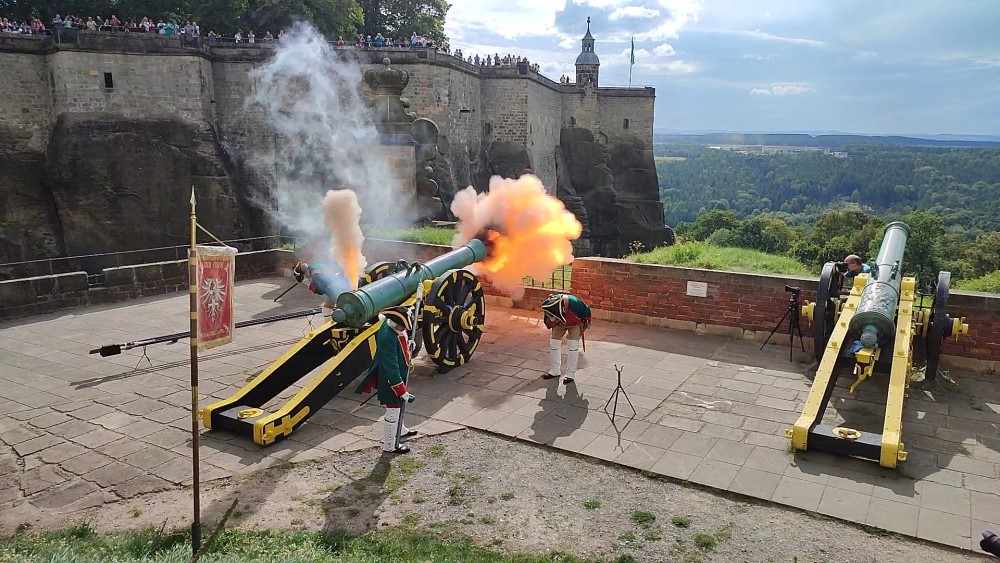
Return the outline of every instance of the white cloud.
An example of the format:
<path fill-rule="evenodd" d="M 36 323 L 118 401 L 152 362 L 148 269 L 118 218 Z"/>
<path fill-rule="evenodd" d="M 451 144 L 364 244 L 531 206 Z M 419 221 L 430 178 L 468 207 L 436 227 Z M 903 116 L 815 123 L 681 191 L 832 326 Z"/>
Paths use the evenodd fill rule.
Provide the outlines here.
<path fill-rule="evenodd" d="M 699 68 L 696 63 L 679 60 L 672 60 L 661 62 L 655 62 L 642 65 L 637 64 L 636 66 L 653 71 L 668 74 L 688 74 L 696 72 Z"/>
<path fill-rule="evenodd" d="M 709 29 L 705 28 L 697 30 L 707 33 L 714 33 L 732 35 L 737 35 L 766 41 L 779 42 L 807 45 L 817 47 L 821 47 L 826 44 L 821 41 L 807 38 L 791 37 L 777 35 L 757 29 L 753 30 L 737 29 Z"/>
<path fill-rule="evenodd" d="M 775 83 L 770 86 L 762 88 L 751 88 L 750 95 L 773 95 L 777 96 L 788 95 L 793 95 L 809 93 L 816 93 L 815 89 L 804 84 L 798 83 Z"/>
<path fill-rule="evenodd" d="M 656 56 L 666 57 L 675 55 L 676 51 L 672 45 L 665 43 L 660 45 L 659 45 L 653 49 L 653 54 Z"/>
<path fill-rule="evenodd" d="M 445 22 L 445 30 L 455 44 L 456 41 L 475 41 L 476 36 L 486 32 L 497 34 L 508 39 L 515 39 L 519 37 L 551 35 L 555 33 L 555 13 L 565 5 L 565 0 L 452 0 Z"/>
<path fill-rule="evenodd" d="M 615 9 L 609 16 L 609 20 L 614 21 L 625 18 L 653 18 L 660 15 L 660 10 L 637 6 L 628 6 Z"/>
<path fill-rule="evenodd" d="M 743 59 L 761 61 L 774 59 L 775 55 L 771 54 L 767 55 L 761 55 L 749 53 L 744 53 L 742 56 Z"/>

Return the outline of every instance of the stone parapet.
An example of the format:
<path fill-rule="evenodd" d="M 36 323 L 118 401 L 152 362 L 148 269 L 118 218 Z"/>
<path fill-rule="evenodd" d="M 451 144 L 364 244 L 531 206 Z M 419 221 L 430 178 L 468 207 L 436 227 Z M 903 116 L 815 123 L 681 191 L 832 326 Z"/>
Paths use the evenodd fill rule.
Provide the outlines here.
<path fill-rule="evenodd" d="M 572 265 L 571 291 L 589 303 L 596 319 L 661 327 L 763 342 L 787 308 L 791 294 L 785 291 L 785 285 L 800 287 L 800 302 L 815 300 L 818 278 L 753 274 L 632 263 L 624 260 L 596 258 L 577 258 Z M 0 282 L 0 319 L 11 319 L 89 304 L 113 302 L 143 296 L 186 290 L 187 279 L 186 260 L 104 269 L 105 285 L 87 289 L 87 275 L 81 272 Z M 954 317 L 965 317 L 970 327 L 969 335 L 956 342 L 952 338 L 944 343 L 942 365 L 978 371 L 1000 370 L 1000 295 L 958 291 L 952 291 L 947 311 Z M 452 250 L 450 246 L 367 239 L 363 250 L 369 266 L 382 261 L 426 261 Z M 237 280 L 277 275 L 289 277 L 297 259 L 294 251 L 270 250 L 237 254 Z M 526 287 L 523 296 L 516 300 L 481 279 L 490 304 L 536 311 L 541 300 L 556 289 Z M 777 345 L 787 345 L 787 335 L 781 328 L 770 341 Z M 807 322 L 803 326 L 804 346 L 811 347 L 810 328 Z"/>

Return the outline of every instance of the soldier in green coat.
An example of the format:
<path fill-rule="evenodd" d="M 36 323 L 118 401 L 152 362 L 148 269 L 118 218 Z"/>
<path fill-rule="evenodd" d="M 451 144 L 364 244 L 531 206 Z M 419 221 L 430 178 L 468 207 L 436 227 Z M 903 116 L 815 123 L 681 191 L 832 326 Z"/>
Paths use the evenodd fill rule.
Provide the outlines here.
<path fill-rule="evenodd" d="M 356 391 L 357 394 L 369 393 L 375 390 L 379 401 L 387 409 L 383 421 L 383 451 L 394 453 L 408 453 L 409 446 L 399 444 L 399 438 L 415 436 L 417 431 L 408 429 L 403 422 L 404 403 L 413 403 L 414 397 L 408 390 L 406 385 L 411 361 L 410 354 L 409 331 L 413 328 L 408 310 L 404 307 L 395 307 L 383 311 L 380 316 L 383 320 L 383 324 L 376 333 L 375 340 L 376 346 L 375 355 L 371 367 Z"/>
<path fill-rule="evenodd" d="M 575 373 L 578 364 L 580 345 L 586 331 L 590 326 L 592 319 L 592 314 L 588 305 L 581 299 L 572 294 L 550 294 L 543 302 L 542 306 L 545 326 L 551 330 L 550 341 L 550 369 L 543 377 L 544 379 L 559 378 L 561 369 L 561 344 L 563 337 L 567 337 L 567 345 L 568 349 L 566 371 L 563 383 L 567 385 L 574 382 Z"/>

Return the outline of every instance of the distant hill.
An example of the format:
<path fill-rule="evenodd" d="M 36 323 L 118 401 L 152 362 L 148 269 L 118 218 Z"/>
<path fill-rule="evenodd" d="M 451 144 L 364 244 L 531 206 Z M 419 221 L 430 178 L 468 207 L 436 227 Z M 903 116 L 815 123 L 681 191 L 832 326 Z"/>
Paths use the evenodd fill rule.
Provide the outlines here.
<path fill-rule="evenodd" d="M 985 147 L 1000 147 L 1000 139 L 984 136 L 935 135 L 931 138 L 900 136 L 875 136 L 844 134 L 815 135 L 795 133 L 734 133 L 670 134 L 654 133 L 654 143 L 675 144 L 722 145 L 752 145 L 795 146 L 839 149 L 850 146 L 867 145 L 883 146 L 948 147 L 968 148 Z"/>

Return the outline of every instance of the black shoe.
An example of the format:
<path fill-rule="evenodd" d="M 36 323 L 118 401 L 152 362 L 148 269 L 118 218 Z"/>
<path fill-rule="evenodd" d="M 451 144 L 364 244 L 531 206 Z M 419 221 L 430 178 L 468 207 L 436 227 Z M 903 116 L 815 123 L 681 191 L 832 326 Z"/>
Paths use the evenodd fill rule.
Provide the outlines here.
<path fill-rule="evenodd" d="M 415 430 L 409 430 L 409 431 L 401 435 L 401 438 L 407 438 L 415 436 L 419 434 L 419 432 Z"/>
<path fill-rule="evenodd" d="M 404 454 L 410 452 L 410 448 L 405 445 L 398 445 L 395 450 L 391 451 L 384 451 L 384 453 L 399 454 Z"/>
<path fill-rule="evenodd" d="M 983 538 L 980 543 L 982 550 L 995 556 L 1000 557 L 1000 537 L 994 533 L 989 531 L 982 532 Z"/>
<path fill-rule="evenodd" d="M 548 372 L 547 372 L 542 375 L 542 379 L 549 380 L 549 379 L 558 378 L 559 376 L 560 375 L 555 375 Z"/>
<path fill-rule="evenodd" d="M 574 381 L 575 381 L 573 377 L 565 377 L 563 380 L 563 384 L 568 385 L 574 383 Z"/>

